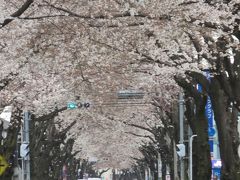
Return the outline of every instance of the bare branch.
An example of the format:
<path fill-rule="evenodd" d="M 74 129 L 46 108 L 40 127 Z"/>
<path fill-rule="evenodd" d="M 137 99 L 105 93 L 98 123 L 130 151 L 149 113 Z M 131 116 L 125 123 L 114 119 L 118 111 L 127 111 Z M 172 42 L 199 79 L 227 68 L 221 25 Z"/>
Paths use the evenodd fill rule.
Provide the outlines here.
<path fill-rule="evenodd" d="M 46 114 L 35 119 L 33 120 L 38 121 L 45 121 L 50 119 L 58 115 L 58 113 L 63 111 L 67 109 L 66 105 L 65 107 L 63 107 L 59 109 L 53 110 L 55 111 L 48 113 L 50 114 Z"/>
<path fill-rule="evenodd" d="M 195 4 L 200 2 L 198 1 L 187 1 L 189 2 L 184 2 L 179 4 L 179 6 L 183 6 Z"/>
<path fill-rule="evenodd" d="M 48 2 L 45 1 L 50 7 L 56 9 L 56 10 L 61 11 L 66 13 L 70 16 L 72 16 L 85 19 L 110 19 L 110 17 L 105 15 L 91 16 L 81 15 L 71 11 L 65 8 L 59 7 L 53 5 Z M 139 12 L 138 14 L 134 15 L 134 17 L 138 17 L 150 19 L 163 20 L 171 20 L 171 16 L 167 15 L 163 15 L 157 18 L 149 16 L 150 15 L 144 14 Z M 111 18 L 118 18 L 127 17 L 131 17 L 131 16 L 130 12 L 126 11 L 127 12 L 113 14 Z"/>
<path fill-rule="evenodd" d="M 124 51 L 120 49 L 116 47 L 115 47 L 103 42 L 101 42 L 97 40 L 90 38 L 89 37 L 90 40 L 97 43 L 102 45 L 107 46 L 107 47 L 120 52 L 122 52 Z"/>
<path fill-rule="evenodd" d="M 151 136 L 145 135 L 141 135 L 131 132 L 125 132 L 125 133 L 133 135 L 138 137 L 149 138 L 153 143 L 157 143 Z"/>
<path fill-rule="evenodd" d="M 108 171 L 109 171 L 110 168 L 105 169 L 107 170 L 103 170 L 99 172 L 99 173 L 100 178 L 102 174 Z"/>
<path fill-rule="evenodd" d="M 98 25 L 91 23 L 89 25 L 90 27 L 101 28 L 101 27 L 108 28 L 119 28 L 120 26 L 116 24 L 108 25 Z M 131 23 L 124 25 L 122 25 L 121 28 L 126 27 L 136 27 L 144 25 L 144 22 L 133 22 L 135 23 Z"/>
<path fill-rule="evenodd" d="M 18 17 L 18 19 L 31 20 L 38 19 L 42 19 L 54 17 L 62 17 L 67 15 L 59 14 L 55 14 L 57 15 L 48 15 L 44 16 L 30 17 Z"/>
<path fill-rule="evenodd" d="M 154 134 L 153 130 L 152 130 L 149 128 L 148 128 L 138 125 L 132 123 L 124 122 L 126 121 L 122 122 L 127 125 L 141 129 L 145 130 L 153 134 Z"/>
<path fill-rule="evenodd" d="M 14 17 L 18 17 L 22 15 L 30 6 L 34 1 L 35 0 L 26 0 L 24 4 L 15 12 L 11 15 L 10 16 L 14 18 Z M 5 26 L 11 22 L 12 21 L 14 20 L 9 18 L 7 19 L 5 19 L 3 23 L 2 23 L 0 28 L 4 27 Z"/>
<path fill-rule="evenodd" d="M 202 27 L 206 27 L 214 29 L 220 29 L 224 31 L 225 32 L 227 32 L 232 31 L 230 30 L 232 29 L 227 26 L 223 24 L 215 23 L 216 22 L 205 21 L 203 22 L 198 19 L 190 17 L 188 17 L 192 20 L 188 21 L 189 23 L 193 23 L 199 20 L 199 22 L 200 23 L 196 24 Z"/>

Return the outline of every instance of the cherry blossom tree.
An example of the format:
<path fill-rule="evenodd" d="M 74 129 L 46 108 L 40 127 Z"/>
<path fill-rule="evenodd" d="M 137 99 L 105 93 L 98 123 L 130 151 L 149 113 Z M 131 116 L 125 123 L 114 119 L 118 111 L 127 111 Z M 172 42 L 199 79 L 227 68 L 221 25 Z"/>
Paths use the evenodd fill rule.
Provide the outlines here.
<path fill-rule="evenodd" d="M 220 152 L 223 164 L 222 169 L 222 179 L 238 179 L 239 159 L 238 151 L 239 145 L 239 135 L 237 129 L 237 114 L 239 110 L 238 106 L 238 95 L 234 95 L 235 88 L 238 89 L 239 80 L 238 76 L 239 52 L 239 13 L 238 15 L 239 8 L 236 1 L 217 2 L 211 1 L 206 2 L 212 7 L 224 13 L 228 18 L 227 22 L 222 19 L 217 21 L 213 21 L 210 19 L 196 23 L 199 25 L 204 25 L 204 27 L 194 32 L 195 31 L 187 32 L 198 54 L 197 58 L 202 62 L 207 62 L 209 65 L 201 66 L 202 70 L 208 68 L 212 74 L 211 83 L 200 72 L 186 72 L 189 81 L 184 83 L 180 79 L 180 83 L 187 92 L 188 97 L 193 97 L 196 105 L 196 110 L 193 109 L 193 104 L 188 106 L 190 115 L 189 119 L 193 118 L 190 124 L 195 133 L 207 139 L 206 128 L 207 130 L 207 124 L 201 123 L 204 118 L 204 109 L 206 98 L 206 94 L 210 96 L 213 104 L 213 108 L 218 131 L 219 132 Z M 196 89 L 197 82 L 204 87 L 203 93 L 199 93 Z M 196 22 L 198 18 L 194 18 L 189 21 L 192 22 Z M 201 127 L 200 123 L 202 124 L 201 134 L 197 128 Z M 233 156 L 229 157 L 229 151 L 231 151 Z M 195 121 L 194 117 L 198 117 Z M 221 16 L 218 12 L 218 16 L 221 17 Z"/>
<path fill-rule="evenodd" d="M 160 1 L 154 0 L 148 1 L 140 0 L 120 1 L 116 0 L 104 1 L 63 1 L 33 0 L 17 1 L 11 0 L 1 3 L 0 34 L 1 38 L 0 51 L 1 87 L 0 96 L 2 105 L 15 103 L 23 110 L 29 110 L 38 116 L 46 115 L 54 111 L 56 107 L 60 109 L 66 106 L 67 101 L 91 102 L 90 109 L 64 110 L 55 120 L 61 122 L 58 128 L 62 129 L 75 120 L 79 122 L 68 131 L 68 138 L 75 138 L 74 152 L 85 146 L 79 155 L 83 157 L 96 156 L 108 158 L 107 162 L 99 162 L 98 166 L 129 167 L 132 162 L 128 156 L 135 155 L 139 157 L 141 153 L 136 153 L 141 141 L 140 137 L 136 138 L 125 132 L 146 135 L 144 131 L 130 129 L 124 122 L 146 127 L 146 122 L 155 125 L 163 123 L 164 117 L 154 118 L 152 115 L 155 110 L 152 105 L 141 107 L 130 105 L 117 99 L 116 91 L 127 89 L 135 89 L 145 91 L 145 98 L 138 105 L 151 103 L 153 97 L 158 99 L 158 106 L 165 112 L 169 112 L 173 101 L 176 101 L 179 88 L 176 84 L 174 78 L 179 76 L 190 70 L 201 74 L 202 62 L 207 62 L 217 77 L 223 77 L 226 67 L 229 76 L 232 67 L 230 63 L 226 64 L 222 57 L 228 53 L 235 55 L 234 67 L 237 68 L 238 44 L 232 42 L 231 34 L 239 40 L 239 6 L 237 0 L 227 1 L 213 1 L 166 0 Z M 198 166 L 199 173 L 196 177 L 209 177 L 210 160 L 208 155 L 206 127 L 208 121 L 204 121 L 198 132 L 198 136 L 203 135 L 201 143 L 206 145 L 203 156 L 207 158 L 201 162 L 207 162 L 209 166 Z M 224 86 L 220 84 L 225 95 L 225 99 L 230 101 L 237 110 L 239 105 L 237 79 L 233 83 L 228 80 L 218 82 L 224 82 Z M 223 172 L 234 174 L 235 170 L 230 170 L 233 164 L 224 155 L 229 144 L 220 138 L 221 157 L 223 158 Z M 206 90 L 201 97 L 192 90 L 189 96 L 194 96 L 194 103 L 199 105 L 197 113 L 201 113 L 205 103 L 204 98 L 207 94 L 216 99 L 215 89 L 210 91 Z M 217 104 L 223 103 L 213 103 L 215 112 L 220 122 L 225 122 L 217 109 Z M 236 156 L 237 144 L 234 144 L 237 131 L 233 135 L 226 135 L 233 140 L 233 151 Z M 232 124 L 227 122 L 218 126 L 219 134 L 226 132 L 221 127 Z M 197 122 L 189 120 L 192 128 L 198 127 Z M 192 77 L 194 73 L 188 73 L 187 78 Z M 197 78 L 196 82 L 203 84 L 201 80 Z M 125 107 L 111 107 L 121 104 Z M 233 159 L 238 163 L 238 159 L 234 155 Z M 219 41 L 214 40 L 217 35 Z M 237 127 L 235 123 L 230 127 Z M 184 88 L 187 93 L 187 84 Z M 117 154 L 119 159 L 114 158 Z M 127 149 L 127 153 L 122 153 Z"/>

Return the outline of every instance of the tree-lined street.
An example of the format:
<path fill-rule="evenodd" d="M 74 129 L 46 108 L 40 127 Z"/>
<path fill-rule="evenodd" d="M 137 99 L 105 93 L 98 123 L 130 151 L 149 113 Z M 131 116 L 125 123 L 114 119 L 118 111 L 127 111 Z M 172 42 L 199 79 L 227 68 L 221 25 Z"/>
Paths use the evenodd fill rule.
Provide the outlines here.
<path fill-rule="evenodd" d="M 149 0 L 36 0 L 1 0 L 0 7 L 0 135 L 0 179 L 6 180 L 14 178 L 23 180 L 60 179 L 74 180 L 95 177 L 117 180 L 156 180 L 160 179 L 188 180 L 209 180 L 215 178 L 225 180 L 240 180 L 239 138 L 238 121 L 240 109 L 240 51 L 239 47 L 240 33 L 239 25 L 240 19 L 240 0 Z M 29 129 L 25 115 L 29 113 Z M 30 171 L 26 170 L 29 162 Z"/>

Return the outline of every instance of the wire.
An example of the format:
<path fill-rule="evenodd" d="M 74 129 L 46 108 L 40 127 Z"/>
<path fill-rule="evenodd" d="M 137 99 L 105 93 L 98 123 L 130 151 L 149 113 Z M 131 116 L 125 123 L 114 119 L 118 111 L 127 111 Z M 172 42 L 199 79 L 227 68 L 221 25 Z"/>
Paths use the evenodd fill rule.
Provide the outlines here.
<path fill-rule="evenodd" d="M 100 107 L 104 106 L 113 107 L 126 107 L 139 106 L 147 106 L 151 104 L 128 104 L 130 105 L 126 104 L 121 104 L 123 105 L 119 104 L 121 105 L 115 104 L 111 105 L 93 105 L 93 107 Z"/>
<path fill-rule="evenodd" d="M 102 103 L 94 103 L 92 104 L 106 105 L 119 104 L 152 104 L 149 102 L 128 102 L 130 103 L 126 102 L 106 102 Z"/>
<path fill-rule="evenodd" d="M 116 96 L 119 92 L 116 91 L 102 92 L 86 91 L 84 92 L 83 93 L 83 94 L 86 93 L 98 95 L 96 94 L 116 94 Z M 142 91 L 139 91 L 139 93 L 148 94 L 157 94 L 161 92 L 148 92 L 144 91 L 146 92 Z"/>
<path fill-rule="evenodd" d="M 95 107 L 100 107 L 104 106 L 111 107 L 125 107 L 140 106 L 147 106 L 152 105 L 151 103 L 147 102 L 131 103 L 125 103 L 121 102 L 123 103 L 107 102 L 109 103 L 93 103 L 92 106 Z"/>

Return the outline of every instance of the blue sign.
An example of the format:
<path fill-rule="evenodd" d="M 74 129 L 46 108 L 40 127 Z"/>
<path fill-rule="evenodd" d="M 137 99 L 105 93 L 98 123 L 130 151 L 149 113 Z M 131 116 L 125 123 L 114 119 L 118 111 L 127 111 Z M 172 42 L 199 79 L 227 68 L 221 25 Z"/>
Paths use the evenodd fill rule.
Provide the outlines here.
<path fill-rule="evenodd" d="M 212 165 L 212 174 L 213 178 L 214 178 L 218 180 L 220 180 L 221 175 L 221 171 L 222 163 L 221 159 L 213 159 L 212 161 L 211 159 Z"/>
<path fill-rule="evenodd" d="M 212 168 L 219 168 L 219 170 L 222 166 L 222 164 L 221 159 L 214 159 L 210 161 L 212 162 Z"/>
<path fill-rule="evenodd" d="M 209 127 L 208 130 L 208 134 L 210 137 L 214 136 L 216 132 L 214 128 L 213 127 Z"/>

